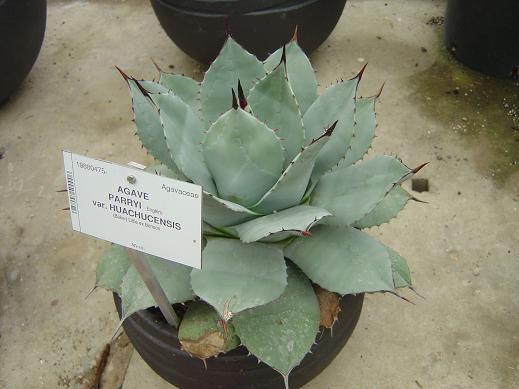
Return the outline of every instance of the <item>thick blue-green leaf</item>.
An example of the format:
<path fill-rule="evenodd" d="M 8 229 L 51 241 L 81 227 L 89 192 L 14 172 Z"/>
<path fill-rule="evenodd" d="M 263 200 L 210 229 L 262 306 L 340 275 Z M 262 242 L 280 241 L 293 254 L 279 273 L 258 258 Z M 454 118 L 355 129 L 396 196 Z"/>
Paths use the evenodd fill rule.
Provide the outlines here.
<path fill-rule="evenodd" d="M 392 267 L 393 280 L 395 288 L 403 288 L 412 286 L 412 282 L 409 268 L 407 264 L 405 259 L 399 255 L 396 251 L 387 246 L 385 246 L 390 258 Z"/>
<path fill-rule="evenodd" d="M 108 248 L 106 249 L 100 258 L 96 270 L 96 285 L 110 290 L 119 294 L 121 290 L 121 283 L 124 276 L 130 267 L 130 263 L 125 247 L 113 244 Z"/>
<path fill-rule="evenodd" d="M 148 261 L 154 275 L 166 294 L 168 300 L 171 304 L 184 302 L 190 300 L 194 297 L 190 282 L 190 276 L 191 268 L 174 262 L 143 253 L 138 253 L 143 259 Z M 123 311 L 123 320 L 133 313 L 157 305 L 137 270 L 132 265 L 128 270 L 122 281 L 121 290 L 121 296 Z"/>
<path fill-rule="evenodd" d="M 285 76 L 285 66 L 281 64 L 256 84 L 250 92 L 248 98 L 248 102 L 254 115 L 272 129 L 276 129 L 276 135 L 280 138 L 285 151 L 285 160 L 287 165 L 299 153 L 304 143 L 305 137 L 303 125 L 300 111 L 292 91 Z"/>
<path fill-rule="evenodd" d="M 195 301 L 190 304 L 180 324 L 178 335 L 183 350 L 199 358 L 205 359 L 223 352 L 227 352 L 239 346 L 240 342 L 239 338 L 235 334 L 234 326 L 230 323 L 224 327 L 217 312 L 209 305 L 201 301 Z"/>
<path fill-rule="evenodd" d="M 370 160 L 346 167 L 340 165 L 331 171 L 323 175 L 312 194 L 310 204 L 329 210 L 334 216 L 327 219 L 324 223 L 334 225 L 351 225 L 360 220 L 375 208 L 378 203 L 382 201 L 388 192 L 402 179 L 410 174 L 411 170 L 394 158 L 387 156 L 379 156 Z"/>
<path fill-rule="evenodd" d="M 216 193 L 216 188 L 210 173 L 205 163 L 201 149 L 201 144 L 204 137 L 204 128 L 199 118 L 191 108 L 179 97 L 172 93 L 165 94 L 156 94 L 152 96 L 154 101 L 160 110 L 160 118 L 162 123 L 167 144 L 176 165 L 183 173 L 195 183 L 201 185 L 205 191 L 212 193 Z"/>
<path fill-rule="evenodd" d="M 134 119 L 138 135 L 141 142 L 151 155 L 170 168 L 176 168 L 175 164 L 172 159 L 170 152 L 168 148 L 159 114 L 158 109 L 152 101 L 149 94 L 144 94 L 145 90 L 140 88 L 136 81 L 132 79 L 127 79 L 132 97 L 132 102 L 134 114 Z"/>
<path fill-rule="evenodd" d="M 309 60 L 303 51 L 296 42 L 292 41 L 286 45 L 286 58 L 288 78 L 295 95 L 300 108 L 301 114 L 304 114 L 310 106 L 317 98 L 317 83 L 314 71 Z M 283 48 L 280 48 L 271 55 L 265 62 L 265 70 L 272 71 L 280 62 L 282 55 Z"/>
<path fill-rule="evenodd" d="M 355 116 L 354 135 L 350 143 L 350 147 L 346 153 L 345 159 L 339 163 L 344 166 L 352 165 L 363 157 L 368 151 L 371 146 L 372 141 L 375 134 L 376 124 L 375 105 L 376 97 L 368 98 L 357 99 L 355 105 Z"/>
<path fill-rule="evenodd" d="M 334 122 L 338 121 L 335 129 L 330 141 L 321 151 L 316 161 L 312 176 L 312 180 L 316 181 L 322 174 L 330 169 L 338 163 L 346 154 L 353 134 L 355 102 L 355 96 L 359 78 L 356 77 L 350 80 L 340 82 L 326 89 L 308 109 L 303 118 L 307 139 L 314 139 L 321 135 L 323 131 L 331 126 Z"/>
<path fill-rule="evenodd" d="M 389 192 L 369 213 L 354 223 L 354 227 L 362 229 L 380 225 L 388 222 L 395 217 L 404 207 L 412 196 L 399 185 L 392 188 Z"/>
<path fill-rule="evenodd" d="M 352 227 L 339 227 L 323 225 L 313 228 L 311 237 L 297 238 L 284 250 L 285 255 L 298 265 L 313 282 L 330 291 L 342 294 L 350 294 L 366 292 L 389 291 L 394 290 L 391 263 L 389 255 L 385 247 L 373 238 Z"/>
<path fill-rule="evenodd" d="M 240 240 L 246 243 L 254 242 L 266 237 L 270 238 L 269 240 L 277 239 L 281 240 L 292 235 L 300 235 L 308 232 L 313 225 L 324 217 L 332 215 L 327 210 L 320 208 L 305 205 L 301 205 L 252 220 L 236 226 L 232 227 L 238 233 Z"/>
<path fill-rule="evenodd" d="M 245 206 L 249 206 L 256 203 L 264 193 L 268 191 L 278 179 L 283 169 L 283 151 L 279 140 L 271 129 L 266 126 L 253 116 L 241 109 L 231 109 L 223 115 L 210 127 L 203 145 L 203 154 L 207 165 L 214 179 L 220 197 Z"/>
<path fill-rule="evenodd" d="M 230 231 L 229 233 L 226 228 L 217 228 L 212 226 L 205 222 L 203 222 L 202 227 L 202 229 L 204 237 L 223 237 L 227 238 L 232 237 L 237 238 L 237 236 L 232 235 Z M 205 243 L 204 242 L 203 248 L 205 247 Z"/>
<path fill-rule="evenodd" d="M 200 83 L 190 78 L 185 76 L 161 72 L 159 83 L 166 88 L 182 99 L 186 104 L 190 106 L 197 115 L 200 114 Z"/>
<path fill-rule="evenodd" d="M 250 220 L 261 215 L 250 210 L 238 204 L 225 200 L 219 198 L 208 193 L 204 192 L 202 205 L 203 207 L 202 217 L 204 221 L 210 224 L 211 226 L 220 227 L 230 226 Z"/>
<path fill-rule="evenodd" d="M 254 210 L 263 213 L 269 213 L 276 210 L 281 210 L 300 203 L 308 186 L 311 174 L 317 157 L 330 138 L 333 128 L 330 129 L 301 150 L 300 152 L 289 165 L 274 185 L 258 202 L 250 208 Z"/>
<path fill-rule="evenodd" d="M 277 299 L 265 305 L 250 309 L 240 313 L 234 317 L 233 321 L 236 331 L 242 342 L 253 355 L 279 372 L 284 376 L 288 376 L 292 369 L 297 366 L 309 351 L 316 338 L 319 329 L 320 315 L 319 305 L 316 296 L 308 279 L 300 270 L 291 265 L 288 269 L 288 284 L 283 294 Z"/>
<path fill-rule="evenodd" d="M 193 269 L 191 275 L 191 282 L 194 292 L 201 298 L 213 306 L 223 318 L 227 318 L 245 309 L 268 303 L 278 297 L 286 287 L 286 267 L 282 252 L 279 248 L 263 243 L 257 243 L 245 244 L 236 239 L 214 238 L 208 238 L 208 242 L 203 252 L 202 263 L 202 270 Z"/>
<path fill-rule="evenodd" d="M 229 36 L 219 55 L 211 65 L 206 73 L 203 81 L 201 85 L 201 100 L 202 112 L 205 118 L 209 123 L 213 123 L 220 115 L 231 107 L 231 89 L 236 88 L 239 79 L 246 94 L 258 80 L 266 75 L 263 64 L 257 58 L 246 51 Z"/>

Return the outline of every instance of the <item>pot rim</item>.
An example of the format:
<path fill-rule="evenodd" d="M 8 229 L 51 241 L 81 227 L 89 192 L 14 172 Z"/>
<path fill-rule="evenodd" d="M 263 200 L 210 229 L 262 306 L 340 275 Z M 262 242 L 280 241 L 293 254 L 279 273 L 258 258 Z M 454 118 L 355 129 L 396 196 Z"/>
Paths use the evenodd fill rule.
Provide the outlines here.
<path fill-rule="evenodd" d="M 326 0 L 292 0 L 284 1 L 266 8 L 253 8 L 249 7 L 242 10 L 238 9 L 212 9 L 192 7 L 184 7 L 180 4 L 171 4 L 176 0 L 150 0 L 177 12 L 181 12 L 190 15 L 202 17 L 225 17 L 237 15 L 242 16 L 259 16 L 267 14 L 293 11 L 313 4 L 319 2 L 326 2 Z"/>
<path fill-rule="evenodd" d="M 178 336 L 178 328 L 171 326 L 166 322 L 158 308 L 151 309 L 153 310 L 148 309 L 135 312 L 131 315 L 127 319 L 131 318 L 139 323 L 139 327 L 146 327 L 152 329 L 163 339 L 169 339 L 172 344 L 180 353 L 192 358 L 197 358 L 182 349 Z M 242 358 L 250 354 L 247 348 L 242 343 L 236 348 L 225 353 L 221 353 L 209 359 L 216 358 L 230 361 Z M 364 293 L 360 293 L 355 295 L 342 295 L 340 299 L 342 305 L 349 301 L 358 306 L 359 312 L 359 316 L 363 305 Z M 121 301 L 119 295 L 114 292 L 113 298 L 120 318 L 121 316 Z M 354 315 L 346 316 L 346 320 L 340 324 L 348 326 L 359 318 Z M 330 329 L 320 326 L 317 334 L 322 334 L 326 331 L 330 331 Z M 126 320 L 122 324 L 123 328 L 126 327 Z M 341 312 L 344 312 L 344 307 L 342 307 Z M 334 326 L 338 323 L 335 321 Z M 331 330 L 333 331 L 333 326 Z"/>

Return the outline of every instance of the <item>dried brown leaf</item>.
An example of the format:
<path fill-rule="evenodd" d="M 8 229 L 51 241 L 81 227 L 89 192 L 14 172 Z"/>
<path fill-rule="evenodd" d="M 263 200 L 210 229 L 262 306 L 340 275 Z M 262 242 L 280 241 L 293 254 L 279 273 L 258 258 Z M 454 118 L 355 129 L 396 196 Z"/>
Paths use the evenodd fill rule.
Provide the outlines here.
<path fill-rule="evenodd" d="M 337 294 L 329 291 L 317 285 L 314 285 L 314 289 L 318 299 L 320 308 L 320 325 L 326 328 L 331 328 L 337 318 L 340 311 L 340 296 Z"/>
<path fill-rule="evenodd" d="M 223 335 L 220 331 L 214 331 L 206 334 L 206 335 L 195 341 L 187 340 L 181 340 L 182 349 L 190 354 L 199 358 L 204 359 L 214 356 L 225 351 L 225 341 Z"/>

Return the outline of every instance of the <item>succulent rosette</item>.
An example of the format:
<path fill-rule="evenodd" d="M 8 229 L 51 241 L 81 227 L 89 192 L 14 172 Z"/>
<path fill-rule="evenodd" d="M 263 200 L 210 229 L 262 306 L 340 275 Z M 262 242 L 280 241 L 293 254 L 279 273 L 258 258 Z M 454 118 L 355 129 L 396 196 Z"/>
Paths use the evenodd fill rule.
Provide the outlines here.
<path fill-rule="evenodd" d="M 205 244 L 201 271 L 144 254 L 171 303 L 187 303 L 188 307 L 178 330 L 184 349 L 203 359 L 243 344 L 259 359 L 286 376 L 301 361 L 316 339 L 320 323 L 320 308 L 314 287 L 339 295 L 382 291 L 395 293 L 397 289 L 411 286 L 409 269 L 402 256 L 360 230 L 389 222 L 412 197 L 399 185 L 418 171 L 389 156 L 378 156 L 362 161 L 371 146 L 376 127 L 374 107 L 378 96 L 359 98 L 356 93 L 363 72 L 348 80 L 337 82 L 318 95 L 315 74 L 309 61 L 295 40 L 273 53 L 265 62 L 261 62 L 229 37 L 201 83 L 183 76 L 161 72 L 159 82 L 139 81 L 123 73 L 131 92 L 137 133 L 143 145 L 161 164 L 150 169 L 157 173 L 203 186 L 203 220 Z M 136 311 L 156 305 L 137 272 L 130 264 L 123 248 L 113 245 L 102 257 L 97 270 L 97 284 L 117 292 L 122 300 L 124 319 Z"/>

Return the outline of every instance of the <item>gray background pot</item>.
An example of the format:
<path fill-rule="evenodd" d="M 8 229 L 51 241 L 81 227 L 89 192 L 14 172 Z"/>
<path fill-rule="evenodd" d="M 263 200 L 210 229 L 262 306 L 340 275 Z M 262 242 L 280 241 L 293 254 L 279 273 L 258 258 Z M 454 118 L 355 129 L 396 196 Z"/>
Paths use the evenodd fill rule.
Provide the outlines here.
<path fill-rule="evenodd" d="M 494 1 L 482 0 L 448 0 L 445 23 L 445 45 L 452 55 L 464 64 L 474 69 L 489 75 L 507 78 L 519 78 L 519 0 L 498 0 Z"/>
<path fill-rule="evenodd" d="M 192 0 L 188 3 L 184 0 L 151 0 L 153 8 L 163 28 L 176 45 L 189 55 L 199 61 L 207 64 L 215 59 L 226 38 L 226 25 L 228 25 L 232 36 L 249 51 L 263 60 L 270 54 L 292 38 L 296 24 L 299 28 L 299 43 L 308 55 L 316 49 L 332 32 L 342 13 L 346 0 L 293 0 L 287 1 L 273 0 L 267 1 L 251 0 L 217 1 L 213 2 Z"/>
<path fill-rule="evenodd" d="M 43 40 L 46 23 L 46 0 L 0 0 L 0 104 L 7 99 L 25 78 L 30 71 L 39 53 Z"/>

